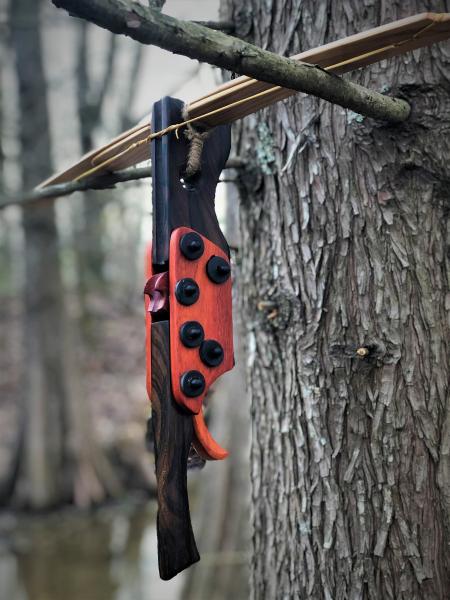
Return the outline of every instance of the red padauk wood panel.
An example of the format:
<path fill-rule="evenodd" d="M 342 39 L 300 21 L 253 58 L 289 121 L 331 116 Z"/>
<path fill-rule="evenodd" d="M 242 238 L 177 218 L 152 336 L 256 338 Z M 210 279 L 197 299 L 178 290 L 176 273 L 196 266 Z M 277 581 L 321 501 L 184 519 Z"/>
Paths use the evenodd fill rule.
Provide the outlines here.
<path fill-rule="evenodd" d="M 202 410 L 197 414 L 192 415 L 195 435 L 193 442 L 194 447 L 200 456 L 206 460 L 221 460 L 226 458 L 229 453 L 216 442 L 209 432 L 205 423 Z M 149 309 L 151 300 L 147 294 L 144 294 L 146 338 L 145 344 L 146 350 L 146 387 L 148 394 L 151 399 L 152 375 L 151 363 L 152 359 L 152 341 L 151 337 L 152 317 Z M 147 245 L 145 259 L 145 272 L 146 280 L 150 279 L 153 275 L 152 258 L 152 246 L 151 243 Z"/>
<path fill-rule="evenodd" d="M 204 252 L 198 260 L 187 260 L 180 250 L 180 240 L 183 235 L 194 231 L 188 228 L 180 227 L 173 232 L 170 240 L 169 275 L 169 290 L 171 357 L 172 389 L 177 402 L 195 414 L 199 413 L 205 396 L 210 386 L 219 376 L 233 368 L 234 364 L 232 325 L 232 289 L 231 276 L 226 282 L 219 284 L 213 283 L 207 275 L 206 266 L 209 259 L 214 256 L 218 256 L 229 262 L 228 256 L 219 248 L 203 236 Z M 186 348 L 180 340 L 180 327 L 188 321 L 198 321 L 203 327 L 206 341 L 212 339 L 220 343 L 224 351 L 224 360 L 218 367 L 209 367 L 200 360 L 199 348 Z M 186 396 L 181 389 L 180 380 L 182 374 L 194 369 L 202 373 L 206 383 L 205 390 L 200 396 L 193 398 Z M 185 306 L 177 301 L 175 294 L 176 283 L 183 278 L 191 278 L 195 280 L 200 289 L 199 299 L 192 306 Z"/>

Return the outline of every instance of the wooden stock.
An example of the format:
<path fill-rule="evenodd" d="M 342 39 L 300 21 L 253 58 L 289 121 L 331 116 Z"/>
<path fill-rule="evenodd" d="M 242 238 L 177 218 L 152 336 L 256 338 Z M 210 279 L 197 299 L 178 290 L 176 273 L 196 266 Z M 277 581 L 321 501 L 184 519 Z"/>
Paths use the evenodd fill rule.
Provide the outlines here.
<path fill-rule="evenodd" d="M 191 524 L 187 491 L 187 465 L 189 450 L 195 440 L 193 415 L 184 411 L 174 400 L 171 384 L 170 334 L 169 323 L 154 316 L 151 326 L 151 395 L 158 490 L 158 550 L 160 574 L 162 579 L 169 579 L 199 559 Z M 189 149 L 189 142 L 183 132 L 178 139 L 174 133 L 152 141 L 153 186 L 153 221 L 152 274 L 169 270 L 170 240 L 172 232 L 179 227 L 190 227 L 205 237 L 221 249 L 225 255 L 229 257 L 229 248 L 219 226 L 214 207 L 216 186 L 230 151 L 230 126 L 224 125 L 213 130 L 205 141 L 201 159 L 201 170 L 193 182 L 182 181 Z M 153 106 L 153 127 L 163 128 L 182 119 L 183 102 L 172 98 L 164 98 Z M 171 296 L 170 302 L 177 301 Z"/>
<path fill-rule="evenodd" d="M 152 391 L 151 395 L 153 432 L 155 449 L 156 472 L 158 492 L 158 509 L 157 522 L 159 571 L 162 579 L 167 580 L 200 559 L 193 533 L 190 517 L 187 487 L 187 463 L 189 451 L 193 437 L 193 421 L 181 409 L 172 396 L 170 383 L 169 328 L 168 321 L 152 323 Z"/>

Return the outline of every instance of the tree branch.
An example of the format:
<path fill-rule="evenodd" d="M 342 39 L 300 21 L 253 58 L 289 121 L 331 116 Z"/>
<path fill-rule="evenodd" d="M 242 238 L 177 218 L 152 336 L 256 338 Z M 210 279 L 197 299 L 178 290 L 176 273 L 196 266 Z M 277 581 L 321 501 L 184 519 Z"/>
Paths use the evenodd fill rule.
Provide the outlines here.
<path fill-rule="evenodd" d="M 23 207 L 51 201 L 61 197 L 70 195 L 76 192 L 81 192 L 89 190 L 98 190 L 111 189 L 118 183 L 141 180 L 152 176 L 152 166 L 145 167 L 134 167 L 111 173 L 93 176 L 79 181 L 74 181 L 52 185 L 45 187 L 32 190 L 28 193 L 6 198 L 0 200 L 0 210 L 1 210 L 13 205 L 18 205 Z M 226 166 L 227 169 L 238 169 L 244 167 L 244 161 L 238 157 L 228 159 Z"/>
<path fill-rule="evenodd" d="M 146 44 L 153 44 L 177 54 L 181 54 L 206 63 L 279 86 L 314 95 L 366 116 L 395 123 L 404 121 L 409 117 L 410 106 L 403 100 L 388 97 L 342 79 L 316 66 L 297 62 L 262 49 L 219 31 L 195 23 L 175 19 L 158 11 L 127 0 L 52 0 L 56 6 L 67 10 L 71 15 L 88 20 L 114 33 L 127 35 L 136 41 Z"/>
<path fill-rule="evenodd" d="M 117 51 L 117 38 L 113 35 L 109 42 L 106 58 L 106 64 L 102 79 L 98 91 L 95 103 L 97 112 L 97 118 L 99 119 L 103 109 L 104 104 L 109 88 L 112 78 L 114 67 L 116 51 Z"/>

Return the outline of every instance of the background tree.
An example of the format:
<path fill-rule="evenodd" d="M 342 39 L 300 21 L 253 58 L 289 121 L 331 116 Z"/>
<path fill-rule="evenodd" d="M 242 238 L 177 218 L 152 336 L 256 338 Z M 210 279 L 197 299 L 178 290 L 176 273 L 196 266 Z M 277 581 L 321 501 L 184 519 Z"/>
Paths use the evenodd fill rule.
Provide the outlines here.
<path fill-rule="evenodd" d="M 5 159 L 3 146 L 4 144 L 4 124 L 2 116 L 4 111 L 2 110 L 4 99 L 4 95 L 1 84 L 0 86 L 0 197 L 4 195 L 5 186 L 4 177 L 4 161 Z M 0 237 L 0 280 L 7 279 L 9 274 L 8 263 L 8 245 L 6 236 L 2 235 Z M 4 58 L 5 46 L 4 33 L 0 26 L 0 85 L 3 78 Z M 0 216 L 0 231 L 4 231 L 6 229 L 3 216 Z"/>
<path fill-rule="evenodd" d="M 130 55 L 124 72 L 124 65 L 117 64 L 121 54 L 127 54 L 120 45 L 120 37 L 110 33 L 107 41 L 103 59 L 104 64 L 100 78 L 93 70 L 92 65 L 96 40 L 90 33 L 95 32 L 96 28 L 85 21 L 79 21 L 76 60 L 76 84 L 81 151 L 84 155 L 96 146 L 96 135 L 106 129 L 116 134 L 134 125 L 139 118 L 133 113 L 134 99 L 143 59 L 143 46 L 135 43 L 129 51 Z M 108 195 L 91 189 L 83 194 L 81 208 L 78 212 L 76 220 L 75 250 L 77 269 L 78 293 L 81 310 L 80 320 L 85 340 L 89 345 L 95 345 L 98 332 L 98 314 L 90 306 L 89 298 L 104 293 L 108 287 L 107 266 L 107 256 L 111 249 L 107 244 L 108 230 L 105 220 L 105 206 L 112 201 L 119 202 L 119 194 L 113 189 Z M 130 227 L 129 241 L 126 246 L 133 245 L 129 252 L 123 251 L 133 288 L 138 274 L 134 266 L 137 262 L 139 235 L 135 235 L 135 245 Z M 108 117 L 105 113 L 105 106 L 112 96 L 114 97 L 116 106 L 112 127 L 105 127 Z"/>
<path fill-rule="evenodd" d="M 252 598 L 375 598 L 442 599 L 449 596 L 449 511 L 450 507 L 448 353 L 448 272 L 447 235 L 450 138 L 449 45 L 445 43 L 371 66 L 352 75 L 353 80 L 375 89 L 405 95 L 414 110 L 408 124 L 391 128 L 309 97 L 296 97 L 260 112 L 236 126 L 237 152 L 257 166 L 242 179 L 241 197 L 243 318 L 247 324 L 248 380 L 252 398 L 253 437 L 251 458 L 253 525 Z M 448 2 L 388 1 L 337 3 L 327 0 L 260 1 L 222 0 L 223 17 L 236 23 L 238 36 L 282 55 L 290 55 L 395 19 L 428 10 L 449 11 Z M 359 359 L 356 349 L 368 348 L 368 354 Z"/>
<path fill-rule="evenodd" d="M 26 208 L 23 213 L 25 272 L 23 339 L 24 349 L 19 442 L 15 464 L 9 474 L 3 500 L 8 501 L 12 495 L 16 503 L 36 509 L 45 508 L 71 501 L 83 505 L 98 501 L 117 490 L 117 482 L 104 457 L 94 443 L 87 404 L 79 386 L 61 275 L 58 232 L 53 204 Z M 40 3 L 33 0 L 14 0 L 10 5 L 11 30 L 12 42 L 15 52 L 20 111 L 19 129 L 21 152 L 21 175 L 23 189 L 30 189 L 44 179 L 52 169 L 47 88 L 43 64 L 39 22 Z"/>
<path fill-rule="evenodd" d="M 107 46 L 105 65 L 104 71 L 100 80 L 92 75 L 90 67 L 89 35 L 90 25 L 84 21 L 79 22 L 76 76 L 80 139 L 82 153 L 86 155 L 94 146 L 94 133 L 101 123 L 103 107 L 111 84 L 117 45 L 117 36 L 110 34 Z M 102 214 L 106 198 L 100 196 L 92 189 L 83 194 L 79 228 L 76 238 L 76 245 L 77 275 L 79 286 L 79 295 L 82 308 L 82 315 L 83 331 L 88 334 L 90 327 L 89 310 L 87 306 L 87 294 L 100 287 L 104 281 L 104 259 Z"/>

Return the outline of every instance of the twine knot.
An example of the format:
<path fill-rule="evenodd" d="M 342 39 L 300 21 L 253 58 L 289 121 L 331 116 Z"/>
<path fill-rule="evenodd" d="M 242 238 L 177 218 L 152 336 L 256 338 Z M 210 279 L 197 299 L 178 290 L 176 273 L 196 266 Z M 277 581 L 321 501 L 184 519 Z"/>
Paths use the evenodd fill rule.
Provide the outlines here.
<path fill-rule="evenodd" d="M 203 147 L 210 131 L 208 127 L 200 122 L 194 123 L 187 123 L 184 133 L 185 136 L 190 142 L 186 165 L 185 171 L 185 175 L 187 178 L 191 178 L 197 174 L 201 169 L 201 163 Z M 189 118 L 187 112 L 187 107 L 184 107 L 183 112 L 183 118 L 187 121 Z"/>

